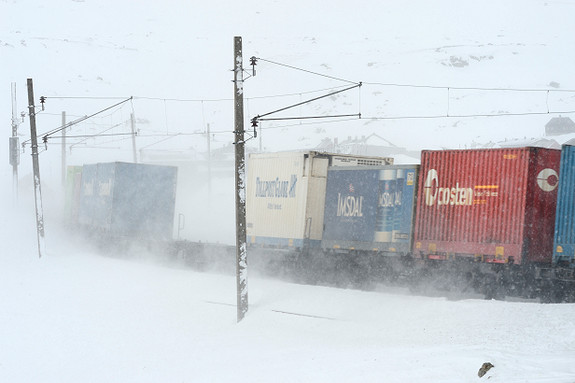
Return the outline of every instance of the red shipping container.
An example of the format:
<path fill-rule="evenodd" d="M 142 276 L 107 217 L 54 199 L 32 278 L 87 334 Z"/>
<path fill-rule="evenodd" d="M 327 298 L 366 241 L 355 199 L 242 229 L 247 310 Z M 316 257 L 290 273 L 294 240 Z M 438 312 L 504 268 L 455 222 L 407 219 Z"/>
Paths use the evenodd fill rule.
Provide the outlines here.
<path fill-rule="evenodd" d="M 442 259 L 452 256 L 472 256 L 487 262 L 524 264 L 530 262 L 551 263 L 560 155 L 560 150 L 527 147 L 520 148 L 429 151 L 422 151 L 415 225 L 414 232 L 414 255 L 420 255 L 432 259 Z"/>

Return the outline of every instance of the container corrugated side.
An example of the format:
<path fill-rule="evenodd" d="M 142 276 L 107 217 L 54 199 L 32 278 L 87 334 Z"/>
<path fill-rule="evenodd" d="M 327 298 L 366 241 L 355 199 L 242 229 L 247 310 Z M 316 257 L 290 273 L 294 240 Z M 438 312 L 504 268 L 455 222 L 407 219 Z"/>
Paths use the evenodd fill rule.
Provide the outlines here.
<path fill-rule="evenodd" d="M 95 184 L 95 189 L 94 193 L 96 204 L 96 209 L 94 213 L 95 220 L 94 227 L 100 230 L 111 233 L 113 229 L 112 225 L 115 216 L 114 211 L 113 193 L 116 184 L 115 177 L 116 163 L 98 163 Z"/>
<path fill-rule="evenodd" d="M 476 256 L 488 262 L 504 263 L 512 261 L 518 264 L 526 262 L 550 262 L 553 239 L 553 228 L 557 196 L 557 185 L 560 151 L 540 148 L 510 148 L 498 149 L 427 151 L 422 152 L 421 168 L 414 234 L 414 252 L 430 258 L 442 259 L 454 255 Z"/>
<path fill-rule="evenodd" d="M 112 164 L 88 164 L 83 166 L 82 173 L 81 187 L 78 220 L 79 224 L 90 229 L 105 232 L 110 232 L 112 202 L 110 190 L 101 187 L 102 172 L 105 170 L 113 170 Z"/>
<path fill-rule="evenodd" d="M 322 247 L 326 249 L 346 249 L 400 253 L 404 254 L 410 252 L 411 247 L 418 169 L 418 165 L 388 166 L 372 168 L 330 168 L 328 175 Z"/>
<path fill-rule="evenodd" d="M 553 263 L 566 263 L 571 265 L 575 265 L 575 146 L 565 145 L 562 148 L 558 192 L 558 197 L 555 226 L 555 232 L 553 256 Z"/>
<path fill-rule="evenodd" d="M 561 151 L 552 149 L 531 148 L 531 155 L 526 212 L 526 227 L 523 250 L 528 262 L 542 263 L 549 264 L 552 260 L 554 230 L 558 191 Z"/>
<path fill-rule="evenodd" d="M 79 211 L 80 205 L 80 199 L 82 176 L 82 166 L 67 166 L 65 189 L 65 210 L 66 218 L 70 224 L 74 225 L 78 224 Z"/>
<path fill-rule="evenodd" d="M 119 236 L 136 237 L 161 240 L 171 238 L 172 234 L 176 184 L 177 180 L 177 167 L 115 162 L 84 165 L 82 171 L 82 186 L 80 196 L 79 223 L 92 230 L 106 233 L 113 236 Z"/>
<path fill-rule="evenodd" d="M 172 237 L 177 179 L 177 168 L 169 166 L 115 162 L 113 193 L 113 204 L 111 230 L 116 233 L 131 237 L 144 237 L 159 240 L 166 240 Z"/>

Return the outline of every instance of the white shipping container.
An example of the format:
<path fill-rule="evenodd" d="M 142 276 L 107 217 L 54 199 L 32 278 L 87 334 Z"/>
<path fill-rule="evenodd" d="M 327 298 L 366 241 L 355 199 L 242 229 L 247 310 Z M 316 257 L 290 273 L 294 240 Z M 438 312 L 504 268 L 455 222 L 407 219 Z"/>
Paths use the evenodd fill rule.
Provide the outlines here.
<path fill-rule="evenodd" d="M 371 166 L 392 165 L 393 158 L 369 157 L 324 153 L 307 151 L 305 152 L 290 152 L 250 154 L 247 169 L 247 229 L 248 242 L 253 245 L 271 246 L 283 248 L 301 248 L 305 246 L 318 247 L 322 238 L 327 172 L 329 166 Z"/>

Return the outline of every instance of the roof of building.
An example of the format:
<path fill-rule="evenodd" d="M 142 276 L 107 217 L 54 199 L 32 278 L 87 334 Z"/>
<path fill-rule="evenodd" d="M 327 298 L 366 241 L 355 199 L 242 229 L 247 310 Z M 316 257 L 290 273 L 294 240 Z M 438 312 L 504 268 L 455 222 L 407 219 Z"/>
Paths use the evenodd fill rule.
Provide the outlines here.
<path fill-rule="evenodd" d="M 560 117 L 555 117 L 550 120 L 545 126 L 545 128 L 571 128 L 575 129 L 575 122 L 574 122 L 568 117 L 564 117 L 558 116 Z"/>

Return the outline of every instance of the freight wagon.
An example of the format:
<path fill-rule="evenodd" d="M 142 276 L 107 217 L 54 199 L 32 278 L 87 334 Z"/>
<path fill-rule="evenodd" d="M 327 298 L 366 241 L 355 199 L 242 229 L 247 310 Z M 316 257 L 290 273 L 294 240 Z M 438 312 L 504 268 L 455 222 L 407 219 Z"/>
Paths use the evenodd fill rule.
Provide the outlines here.
<path fill-rule="evenodd" d="M 383 167 L 364 168 L 332 167 L 328 170 L 324 218 L 324 230 L 321 244 L 323 249 L 364 251 L 405 255 L 411 253 L 412 229 L 414 216 L 418 169 L 418 165 L 392 165 Z"/>
<path fill-rule="evenodd" d="M 422 151 L 421 167 L 414 234 L 414 255 L 429 259 L 445 259 L 451 257 L 472 257 L 488 263 L 516 264 L 551 263 L 560 157 L 560 150 L 528 147 L 505 149 Z"/>
<path fill-rule="evenodd" d="M 553 264 L 558 265 L 567 266 L 571 268 L 575 267 L 575 146 L 567 145 L 562 146 L 561 160 L 561 164 L 559 176 L 558 197 L 555 225 L 554 245 L 553 256 Z"/>
<path fill-rule="evenodd" d="M 84 165 L 82 169 L 77 214 L 77 224 L 87 231 L 103 236 L 108 239 L 119 238 L 140 239 L 162 241 L 171 240 L 173 229 L 175 197 L 177 178 L 177 168 L 167 166 L 115 162 Z"/>
<path fill-rule="evenodd" d="M 388 158 L 356 156 L 308 151 L 301 152 L 263 153 L 250 155 L 247 170 L 248 176 L 246 205 L 247 239 L 252 246 L 267 246 L 290 249 L 319 248 L 321 243 L 323 228 L 325 196 L 328 167 L 353 166 L 356 167 L 390 165 L 394 159 Z"/>

